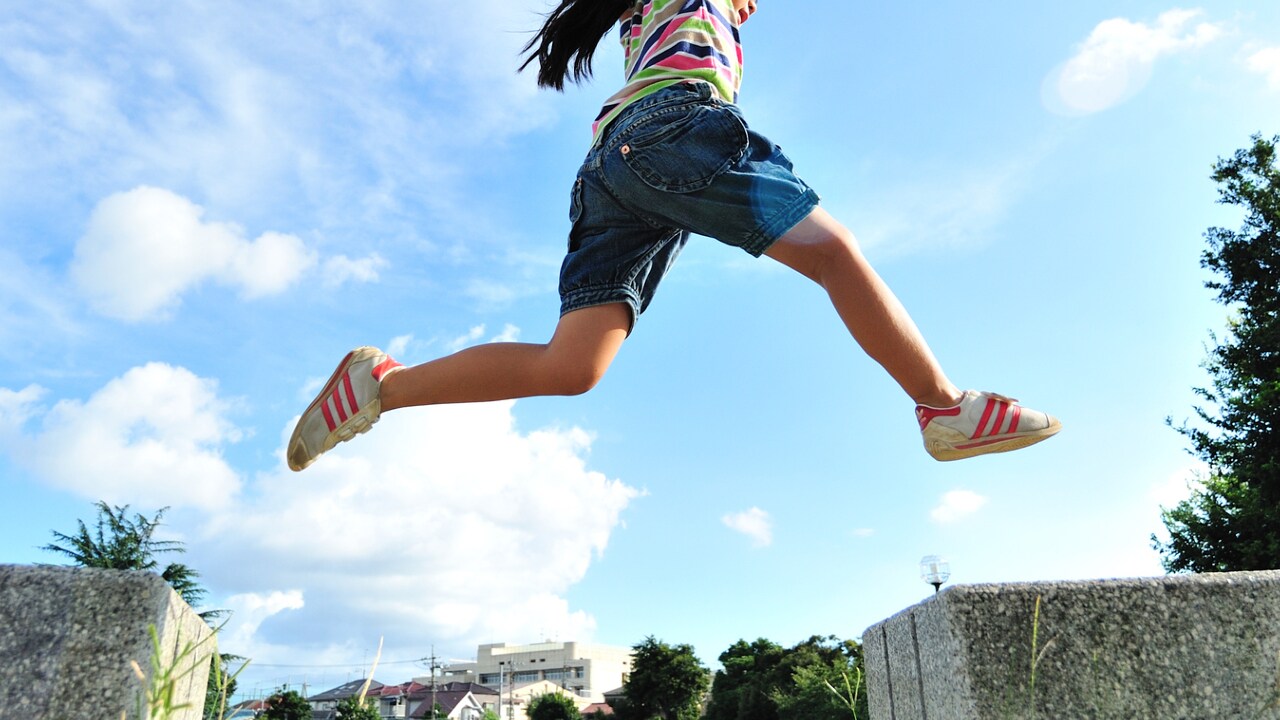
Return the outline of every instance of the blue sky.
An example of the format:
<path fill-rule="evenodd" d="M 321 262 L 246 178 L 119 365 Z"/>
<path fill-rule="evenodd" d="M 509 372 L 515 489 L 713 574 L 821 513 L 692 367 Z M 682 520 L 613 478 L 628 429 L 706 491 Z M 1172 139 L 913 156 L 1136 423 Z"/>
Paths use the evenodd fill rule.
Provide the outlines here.
<path fill-rule="evenodd" d="M 347 348 L 377 343 L 411 363 L 490 339 L 546 340 L 557 319 L 556 275 L 567 232 L 567 196 L 599 102 L 614 91 L 622 58 L 612 40 L 599 53 L 595 83 L 561 94 L 539 91 L 513 68 L 543 4 L 503 0 L 367 2 L 344 8 L 311 2 L 194 4 L 99 0 L 21 4 L 0 17 L 0 474 L 4 495 L 0 563 L 57 562 L 38 548 L 104 500 L 148 513 L 169 505 L 167 533 L 185 543 L 215 606 L 235 609 L 222 648 L 255 658 L 241 688 L 258 693 L 285 682 L 332 686 L 356 675 L 385 635 L 384 661 L 473 656 L 476 643 L 554 639 L 630 645 L 649 635 L 694 645 L 707 664 L 739 637 L 793 644 L 814 633 L 849 637 L 932 592 L 917 576 L 921 555 L 946 555 L 958 583 L 1160 574 L 1149 538 L 1196 468 L 1180 436 L 1164 424 L 1191 416 L 1209 331 L 1223 328 L 1229 311 L 1213 303 L 1198 262 L 1207 226 L 1239 224 L 1239 212 L 1215 204 L 1212 162 L 1280 127 L 1280 7 L 1269 0 L 1225 0 L 1193 7 L 1147 2 L 862 4 L 765 2 L 743 31 L 747 66 L 741 103 L 751 124 L 782 145 L 831 212 L 851 227 L 959 385 L 1011 394 L 1064 420 L 1061 436 L 1022 453 L 941 465 L 924 455 L 909 400 L 846 336 L 819 290 L 781 268 L 702 239 L 689 247 L 601 385 L 587 396 L 402 412 L 300 475 L 286 471 L 281 449 L 296 416 Z M 421 667 L 401 662 L 377 673 L 384 682 L 404 681 Z"/>

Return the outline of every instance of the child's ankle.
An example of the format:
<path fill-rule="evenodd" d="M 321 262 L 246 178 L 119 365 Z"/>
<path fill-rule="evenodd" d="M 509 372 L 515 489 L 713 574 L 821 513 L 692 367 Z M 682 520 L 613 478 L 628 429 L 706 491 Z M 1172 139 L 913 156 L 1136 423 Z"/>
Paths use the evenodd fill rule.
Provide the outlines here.
<path fill-rule="evenodd" d="M 963 393 L 958 388 L 952 387 L 953 388 L 936 390 L 924 395 L 913 398 L 917 404 L 935 408 L 946 408 L 953 407 L 959 404 L 963 398 Z"/>

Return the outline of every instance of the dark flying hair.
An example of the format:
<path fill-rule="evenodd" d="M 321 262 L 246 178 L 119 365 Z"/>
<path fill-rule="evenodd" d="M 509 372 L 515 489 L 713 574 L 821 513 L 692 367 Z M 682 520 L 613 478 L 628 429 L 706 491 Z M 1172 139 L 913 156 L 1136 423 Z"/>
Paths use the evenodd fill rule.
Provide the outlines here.
<path fill-rule="evenodd" d="M 601 39 L 617 23 L 624 12 L 635 4 L 635 0 L 561 0 L 559 6 L 547 15 L 543 25 L 523 50 L 528 56 L 520 67 L 520 72 L 536 60 L 539 66 L 538 86 L 563 90 L 567 79 L 578 83 L 591 76 L 593 55 Z"/>

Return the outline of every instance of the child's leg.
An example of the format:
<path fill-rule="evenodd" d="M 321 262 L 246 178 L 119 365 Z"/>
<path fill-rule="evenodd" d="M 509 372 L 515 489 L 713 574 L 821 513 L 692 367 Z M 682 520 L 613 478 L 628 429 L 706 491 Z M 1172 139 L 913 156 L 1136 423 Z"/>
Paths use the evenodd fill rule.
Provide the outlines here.
<path fill-rule="evenodd" d="M 946 376 L 908 313 L 863 256 L 852 233 L 819 207 L 769 248 L 766 254 L 812 279 L 827 291 L 836 310 L 851 334 L 867 354 L 881 364 L 916 403 L 945 408 L 958 403 L 963 394 Z"/>
<path fill-rule="evenodd" d="M 578 309 L 562 316 L 551 340 L 545 344 L 515 343 L 491 343 L 471 347 L 454 354 L 388 375 L 382 382 L 380 397 L 383 411 L 417 405 L 490 401 L 547 395 L 575 395 L 588 391 L 599 381 L 617 353 L 631 326 L 631 309 L 621 302 Z"/>

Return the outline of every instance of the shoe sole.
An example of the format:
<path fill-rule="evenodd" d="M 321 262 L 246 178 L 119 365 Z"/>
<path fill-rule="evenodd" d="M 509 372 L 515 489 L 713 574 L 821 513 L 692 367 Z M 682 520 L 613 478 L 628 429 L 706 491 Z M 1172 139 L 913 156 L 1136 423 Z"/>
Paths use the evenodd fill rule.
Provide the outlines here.
<path fill-rule="evenodd" d="M 317 451 L 306 448 L 301 436 L 303 420 L 328 399 L 335 390 L 340 379 L 353 364 L 375 357 L 381 351 L 372 347 L 362 347 L 348 353 L 339 364 L 322 389 L 302 414 L 291 436 L 286 452 L 287 462 L 291 470 L 298 472 L 310 466 L 323 454 L 341 442 L 368 431 L 373 424 L 380 408 L 380 403 L 376 400 L 354 414 L 326 435 L 321 448 Z M 300 444 L 311 456 L 303 463 L 295 466 L 292 450 Z"/>
<path fill-rule="evenodd" d="M 926 450 L 936 460 L 946 462 L 984 455 L 1002 453 L 1017 450 L 1038 443 L 1055 435 L 1061 430 L 1061 423 L 1056 423 L 1042 430 L 1023 435 L 978 441 L 970 445 L 956 446 L 942 440 L 927 441 Z"/>

